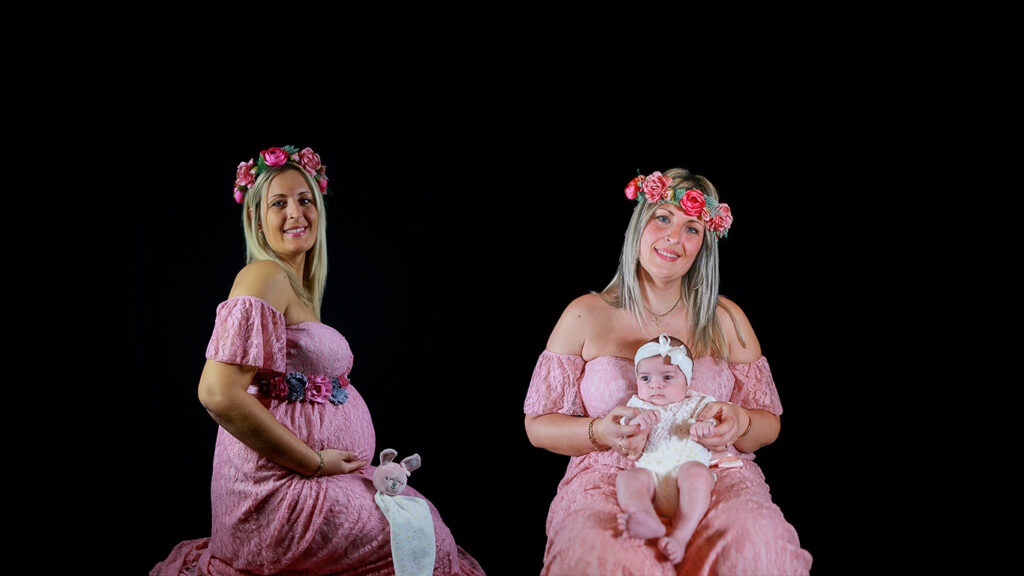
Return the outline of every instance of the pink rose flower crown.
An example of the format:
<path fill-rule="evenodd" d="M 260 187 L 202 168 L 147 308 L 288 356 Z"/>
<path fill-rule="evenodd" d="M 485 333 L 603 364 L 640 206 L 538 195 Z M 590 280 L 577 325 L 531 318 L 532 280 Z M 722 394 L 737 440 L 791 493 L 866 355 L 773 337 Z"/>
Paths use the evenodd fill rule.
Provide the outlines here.
<path fill-rule="evenodd" d="M 669 203 L 677 205 L 688 215 L 700 218 L 705 224 L 706 230 L 714 235 L 716 241 L 721 238 L 726 237 L 733 220 L 730 207 L 724 203 L 720 203 L 713 198 L 696 189 L 674 188 L 671 179 L 656 171 L 645 177 L 638 172 L 638 176 L 629 182 L 625 190 L 627 198 L 641 201 L 645 199 L 650 203 L 664 204 Z"/>
<path fill-rule="evenodd" d="M 325 174 L 326 167 L 322 165 L 318 154 L 308 147 L 301 150 L 293 146 L 286 146 L 282 148 L 274 147 L 261 151 L 256 162 L 251 159 L 247 162 L 241 162 L 236 169 L 236 179 L 234 189 L 234 198 L 237 203 L 241 204 L 247 191 L 254 185 L 257 178 L 270 167 L 282 166 L 290 163 L 303 169 L 315 180 L 319 187 L 322 195 L 328 195 L 328 179 Z"/>

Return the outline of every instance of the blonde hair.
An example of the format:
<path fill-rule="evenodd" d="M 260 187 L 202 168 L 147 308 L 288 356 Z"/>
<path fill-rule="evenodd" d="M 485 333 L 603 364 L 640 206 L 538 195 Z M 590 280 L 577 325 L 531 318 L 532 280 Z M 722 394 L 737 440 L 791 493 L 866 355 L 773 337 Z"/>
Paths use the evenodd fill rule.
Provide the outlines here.
<path fill-rule="evenodd" d="M 247 264 L 257 261 L 266 260 L 275 262 L 283 268 L 287 275 L 294 291 L 301 301 L 311 308 L 319 321 L 321 313 L 321 306 L 327 272 L 327 263 L 326 222 L 323 197 L 319 186 L 312 176 L 299 166 L 290 162 L 282 166 L 269 168 L 258 176 L 254 184 L 245 194 L 242 215 L 244 235 L 246 243 L 246 260 Z M 270 183 L 278 174 L 291 169 L 302 174 L 314 198 L 314 203 L 317 213 L 316 239 L 314 245 L 307 254 L 302 278 L 297 278 L 293 272 L 281 259 L 271 247 L 260 229 L 266 197 Z"/>
<path fill-rule="evenodd" d="M 719 302 L 719 281 L 718 248 L 715 236 L 705 229 L 701 247 L 690 269 L 682 276 L 681 289 L 682 301 L 689 311 L 689 333 L 690 345 L 699 356 L 710 356 L 723 359 L 728 358 L 728 343 L 716 313 Z M 659 205 L 641 200 L 635 208 L 626 232 L 617 272 L 609 284 L 600 294 L 607 303 L 618 308 L 624 308 L 634 313 L 639 324 L 643 322 L 647 315 L 643 304 L 639 278 L 640 267 L 639 254 L 642 233 Z M 697 189 L 718 201 L 717 191 L 708 179 L 679 168 L 673 168 L 662 174 L 671 180 L 673 188 Z"/>

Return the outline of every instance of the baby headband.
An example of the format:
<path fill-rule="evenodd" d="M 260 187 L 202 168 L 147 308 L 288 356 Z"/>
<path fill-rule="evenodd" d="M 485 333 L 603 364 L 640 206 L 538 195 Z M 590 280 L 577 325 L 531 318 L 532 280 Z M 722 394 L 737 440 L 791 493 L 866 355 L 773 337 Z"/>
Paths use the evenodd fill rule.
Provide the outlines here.
<path fill-rule="evenodd" d="M 679 206 L 687 215 L 698 217 L 704 222 L 707 230 L 715 235 L 716 240 L 726 236 L 733 220 L 729 206 L 724 203 L 720 203 L 713 198 L 696 189 L 674 188 L 672 179 L 657 171 L 645 177 L 639 174 L 638 169 L 638 176 L 629 182 L 625 190 L 628 199 L 646 198 L 648 202 L 661 204 L 670 203 Z"/>
<path fill-rule="evenodd" d="M 281 166 L 290 163 L 303 169 L 316 181 L 323 196 L 328 193 L 328 179 L 325 174 L 326 167 L 322 165 L 318 154 L 308 147 L 300 151 L 297 147 L 291 146 L 280 148 L 274 147 L 261 151 L 255 164 L 251 158 L 248 162 L 241 162 L 236 171 L 236 178 L 234 192 L 234 198 L 237 203 L 241 204 L 248 189 L 252 187 L 259 175 L 271 167 Z"/>
<path fill-rule="evenodd" d="M 643 359 L 656 356 L 664 357 L 669 356 L 672 364 L 677 365 L 687 378 L 687 383 L 691 380 L 693 363 L 687 353 L 685 348 L 681 346 L 671 346 L 669 337 L 665 334 L 660 334 L 658 343 L 649 342 L 640 347 L 636 353 L 634 361 L 635 366 Z"/>

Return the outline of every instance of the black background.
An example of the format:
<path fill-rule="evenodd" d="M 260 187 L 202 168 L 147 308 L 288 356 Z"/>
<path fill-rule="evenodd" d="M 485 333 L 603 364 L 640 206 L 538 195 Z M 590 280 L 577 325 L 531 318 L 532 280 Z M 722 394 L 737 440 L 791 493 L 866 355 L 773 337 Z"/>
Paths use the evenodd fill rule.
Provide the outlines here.
<path fill-rule="evenodd" d="M 875 311 L 857 291 L 855 278 L 877 264 L 855 200 L 864 183 L 850 181 L 850 142 L 836 136 L 856 127 L 770 114 L 705 130 L 605 123 L 578 119 L 571 124 L 488 117 L 369 129 L 342 121 L 300 129 L 269 124 L 242 134 L 228 122 L 177 127 L 179 146 L 161 146 L 153 157 L 190 166 L 155 178 L 150 192 L 133 201 L 131 276 L 131 372 L 135 391 L 133 437 L 147 457 L 145 480 L 133 482 L 131 509 L 138 517 L 123 535 L 131 541 L 131 573 L 146 572 L 182 540 L 210 536 L 209 486 L 216 426 L 197 401 L 196 390 L 214 317 L 245 257 L 238 205 L 231 199 L 235 167 L 271 146 L 310 146 L 320 154 L 332 184 L 326 215 L 330 265 L 321 319 L 346 336 L 356 356 L 351 378 L 371 408 L 376 430 L 376 451 L 394 447 L 401 457 L 418 451 L 424 463 L 409 482 L 436 505 L 455 538 L 491 574 L 534 574 L 542 567 L 546 512 L 568 459 L 531 447 L 524 432 L 522 406 L 535 362 L 562 310 L 575 296 L 603 289 L 614 273 L 632 204 L 621 191 L 635 174 L 683 166 L 712 180 L 736 221 L 721 245 L 721 292 L 745 310 L 772 368 L 784 408 L 780 438 L 757 453 L 775 500 L 815 558 L 814 573 L 828 573 L 851 564 L 843 549 L 856 545 L 870 513 L 861 506 L 863 469 L 840 462 L 851 438 L 852 391 L 862 386 L 848 350 L 864 343 Z M 201 148 L 189 145 L 189 130 Z"/>

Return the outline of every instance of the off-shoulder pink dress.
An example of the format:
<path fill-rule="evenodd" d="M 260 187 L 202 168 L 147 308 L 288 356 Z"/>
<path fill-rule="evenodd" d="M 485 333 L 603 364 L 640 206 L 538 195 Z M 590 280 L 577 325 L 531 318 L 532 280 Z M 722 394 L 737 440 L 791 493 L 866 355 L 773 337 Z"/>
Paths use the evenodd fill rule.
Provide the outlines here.
<path fill-rule="evenodd" d="M 218 432 L 211 485 L 212 536 L 180 543 L 150 574 L 203 574 L 224 575 L 275 574 L 324 574 L 377 575 L 393 574 L 389 523 L 374 500 L 373 467 L 368 465 L 358 473 L 310 478 L 268 461 L 221 428 Z M 225 363 L 261 367 L 250 389 L 277 419 L 313 449 L 353 450 L 361 460 L 372 462 L 375 457 L 375 433 L 367 404 L 348 380 L 354 357 L 344 336 L 322 323 L 308 322 L 287 326 L 283 315 L 261 299 L 241 295 L 218 306 L 215 329 L 206 353 L 207 357 Z M 431 503 L 436 539 L 435 575 L 484 574 L 478 563 L 459 547 Z M 423 497 L 409 486 L 402 495 Z"/>
<path fill-rule="evenodd" d="M 718 471 L 709 509 L 689 542 L 682 563 L 674 567 L 657 549 L 655 540 L 643 541 L 622 536 L 617 528 L 616 474 L 636 465 L 612 450 L 572 457 L 549 510 L 546 528 L 548 538 L 542 574 L 563 575 L 704 575 L 709 574 L 792 575 L 809 573 L 812 556 L 800 547 L 797 533 L 772 501 L 763 475 L 752 454 L 741 454 L 745 465 Z M 524 413 L 538 415 L 552 413 L 594 417 L 606 416 L 615 406 L 624 405 L 637 390 L 633 360 L 605 355 L 586 362 L 579 356 L 543 352 L 538 360 L 524 405 Z M 740 366 L 707 357 L 696 359 L 690 389 L 752 409 L 762 409 L 781 415 L 782 409 L 766 358 Z"/>

